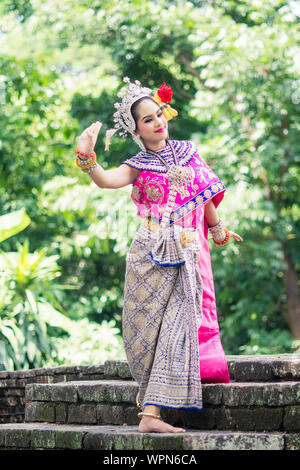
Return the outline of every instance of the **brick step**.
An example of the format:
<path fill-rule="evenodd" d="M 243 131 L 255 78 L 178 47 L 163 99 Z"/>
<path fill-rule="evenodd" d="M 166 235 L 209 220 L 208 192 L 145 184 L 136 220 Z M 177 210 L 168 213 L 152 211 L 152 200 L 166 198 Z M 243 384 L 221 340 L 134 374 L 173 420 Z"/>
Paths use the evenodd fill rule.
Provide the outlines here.
<path fill-rule="evenodd" d="M 300 441 L 299 434 L 251 432 L 213 431 L 200 431 L 192 428 L 181 434 L 139 433 L 137 426 L 99 426 L 77 425 L 66 425 L 39 423 L 24 423 L 12 424 L 0 424 L 0 449 L 36 450 L 57 449 L 108 450 L 174 450 L 178 451 L 183 450 L 300 450 Z"/>
<path fill-rule="evenodd" d="M 63 366 L 11 371 L 0 371 L 0 388 L 17 388 L 22 389 L 27 383 L 55 383 L 64 381 L 87 380 L 108 380 L 112 379 L 133 380 L 128 364 L 126 360 L 107 360 L 104 364 L 92 365 Z M 237 382 L 256 382 L 261 381 L 265 382 L 274 381 L 295 381 L 300 380 L 300 355 L 286 354 L 279 355 L 236 356 L 226 356 L 231 380 Z"/>
<path fill-rule="evenodd" d="M 230 377 L 232 381 L 239 382 L 256 382 L 260 381 L 264 382 L 275 381 L 295 381 L 300 380 L 300 355 L 292 354 L 281 354 L 277 355 L 259 355 L 255 356 L 251 355 L 247 356 L 233 355 L 226 356 Z M 103 370 L 103 379 L 132 379 L 129 367 L 126 360 L 109 360 L 104 363 Z"/>
<path fill-rule="evenodd" d="M 168 423 L 198 429 L 205 429 L 253 431 L 273 431 L 300 432 L 300 382 L 273 382 L 241 383 L 237 382 L 229 384 L 209 384 L 203 385 L 203 408 L 202 412 L 161 408 L 161 415 Z M 138 424 L 136 401 L 138 386 L 136 382 L 125 380 L 101 380 L 97 381 L 79 381 L 50 384 L 27 384 L 26 391 L 25 422 L 41 422 L 79 424 L 134 425 Z"/>

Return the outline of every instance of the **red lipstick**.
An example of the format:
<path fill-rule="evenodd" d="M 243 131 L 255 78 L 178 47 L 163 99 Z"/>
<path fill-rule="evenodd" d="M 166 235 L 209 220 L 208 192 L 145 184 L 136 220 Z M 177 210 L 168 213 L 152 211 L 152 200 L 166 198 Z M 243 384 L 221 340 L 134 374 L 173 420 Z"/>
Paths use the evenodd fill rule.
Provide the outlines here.
<path fill-rule="evenodd" d="M 158 129 L 157 131 L 154 132 L 159 133 L 160 133 L 164 131 L 164 128 L 162 128 Z"/>

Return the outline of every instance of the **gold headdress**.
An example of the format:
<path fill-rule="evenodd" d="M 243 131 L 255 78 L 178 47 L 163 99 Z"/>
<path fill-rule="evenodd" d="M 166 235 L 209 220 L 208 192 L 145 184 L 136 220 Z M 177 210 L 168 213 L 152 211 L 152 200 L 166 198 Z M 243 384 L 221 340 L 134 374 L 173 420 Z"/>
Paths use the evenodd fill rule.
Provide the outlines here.
<path fill-rule="evenodd" d="M 126 138 L 129 133 L 142 150 L 146 150 L 141 138 L 133 133 L 136 128 L 136 124 L 131 112 L 131 107 L 135 101 L 143 97 L 152 97 L 157 104 L 161 107 L 163 113 L 167 120 L 169 120 L 178 115 L 177 111 L 172 108 L 167 103 L 171 101 L 172 95 L 173 93 L 170 87 L 166 86 L 164 82 L 156 93 L 149 88 L 141 87 L 141 84 L 137 79 L 133 84 L 128 77 L 124 77 L 123 81 L 128 84 L 128 89 L 124 86 L 118 94 L 118 97 L 122 98 L 122 102 L 116 102 L 113 106 L 117 109 L 114 115 L 114 121 L 115 123 L 114 128 L 110 129 L 106 132 L 106 143 L 105 150 L 109 150 L 110 140 L 113 135 L 118 132 L 122 137 Z"/>

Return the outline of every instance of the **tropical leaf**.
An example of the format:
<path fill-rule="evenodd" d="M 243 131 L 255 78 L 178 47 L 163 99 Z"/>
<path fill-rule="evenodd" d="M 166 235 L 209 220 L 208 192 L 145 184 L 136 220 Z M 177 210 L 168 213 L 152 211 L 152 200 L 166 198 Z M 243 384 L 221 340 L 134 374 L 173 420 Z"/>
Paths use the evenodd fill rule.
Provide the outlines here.
<path fill-rule="evenodd" d="M 1 242 L 24 230 L 31 222 L 30 218 L 27 214 L 24 208 L 17 211 L 11 212 L 11 213 L 0 216 L 0 242 Z"/>
<path fill-rule="evenodd" d="M 49 303 L 45 301 L 38 301 L 38 309 L 40 317 L 48 324 L 53 327 L 57 327 L 61 328 L 66 331 L 69 332 L 76 327 L 76 323 L 58 311 Z"/>

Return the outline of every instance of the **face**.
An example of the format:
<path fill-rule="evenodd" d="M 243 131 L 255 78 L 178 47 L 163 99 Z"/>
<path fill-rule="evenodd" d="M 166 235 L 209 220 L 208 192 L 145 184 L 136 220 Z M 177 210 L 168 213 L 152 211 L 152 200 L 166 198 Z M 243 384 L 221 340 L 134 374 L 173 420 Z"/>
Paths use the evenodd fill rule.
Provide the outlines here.
<path fill-rule="evenodd" d="M 166 144 L 165 140 L 168 136 L 168 122 L 162 112 L 160 108 L 156 103 L 149 99 L 148 99 L 141 102 L 137 109 L 138 116 L 137 123 L 137 127 L 136 134 L 140 135 L 146 147 L 151 149 L 151 146 L 154 147 Z"/>

